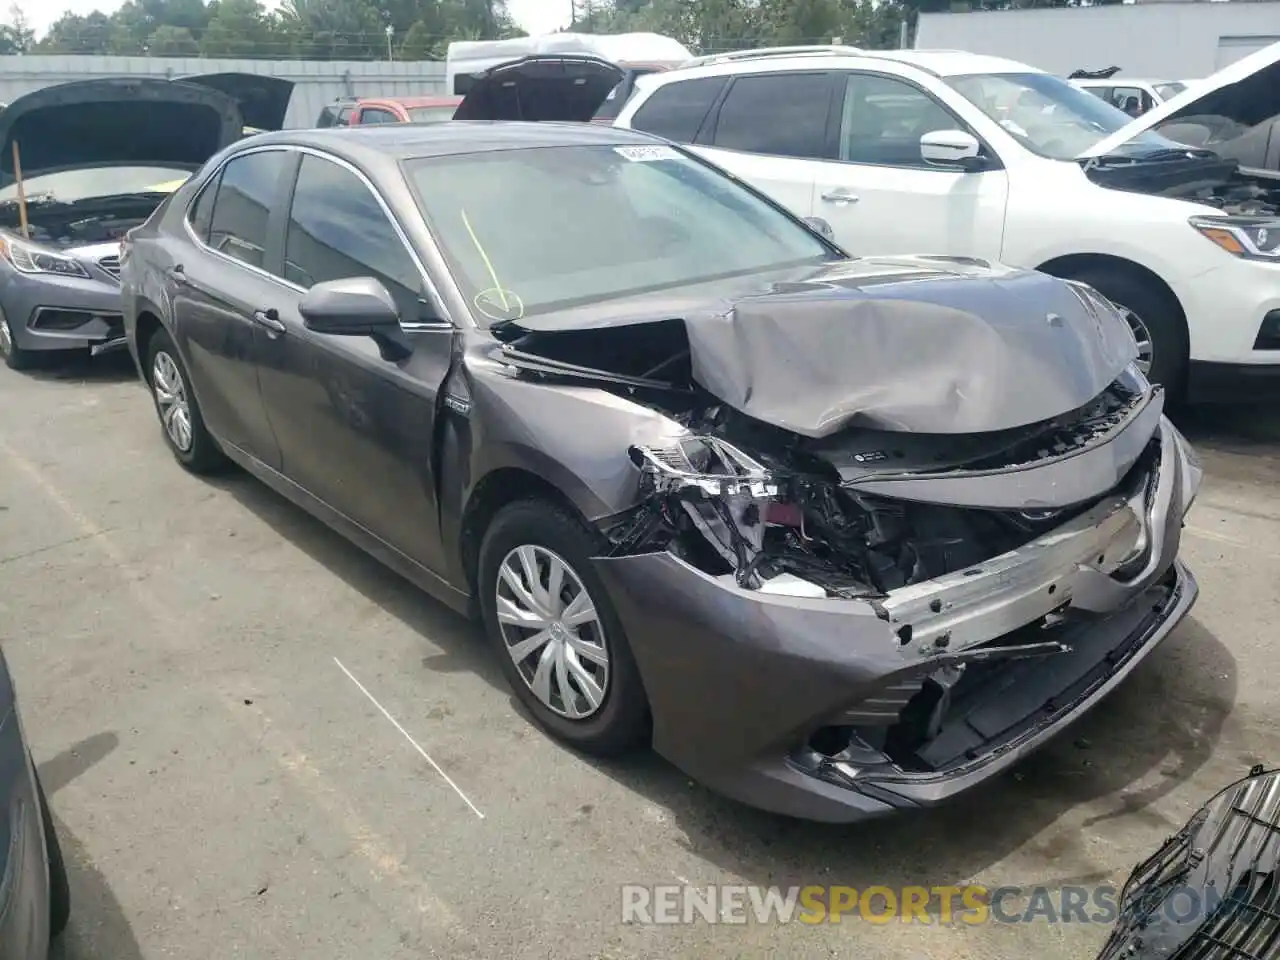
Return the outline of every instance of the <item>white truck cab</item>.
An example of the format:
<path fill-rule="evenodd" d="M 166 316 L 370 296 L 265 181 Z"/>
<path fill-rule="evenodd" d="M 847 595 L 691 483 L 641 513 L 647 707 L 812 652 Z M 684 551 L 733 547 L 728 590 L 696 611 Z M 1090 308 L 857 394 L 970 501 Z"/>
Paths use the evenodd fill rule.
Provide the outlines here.
<path fill-rule="evenodd" d="M 1151 378 L 1193 401 L 1280 397 L 1280 177 L 1272 169 L 1249 169 L 1216 153 L 1212 123 L 1172 123 L 1203 139 L 1198 148 L 1169 139 L 1151 128 L 1185 118 L 1210 101 L 1224 125 L 1235 97 L 1204 98 L 1241 84 L 1257 84 L 1250 117 L 1237 117 L 1234 143 L 1253 144 L 1243 123 L 1275 122 L 1280 110 L 1280 43 L 1238 62 L 1136 119 L 1070 82 L 1018 62 L 955 51 L 914 50 L 870 52 L 846 48 L 743 52 L 642 79 L 615 123 L 678 141 L 801 215 L 827 221 L 839 243 L 854 255 L 917 253 L 972 257 L 1033 268 L 1091 284 L 1126 312 Z"/>

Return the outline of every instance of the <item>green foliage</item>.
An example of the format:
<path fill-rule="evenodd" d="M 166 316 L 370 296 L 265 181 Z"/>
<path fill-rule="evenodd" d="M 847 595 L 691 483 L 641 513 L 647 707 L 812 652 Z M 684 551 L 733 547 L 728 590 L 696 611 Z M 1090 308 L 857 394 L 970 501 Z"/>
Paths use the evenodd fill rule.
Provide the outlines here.
<path fill-rule="evenodd" d="M 18 6 L 10 9 L 8 25 L 0 25 L 0 53 L 60 53 L 265 58 L 386 59 L 389 48 L 397 58 L 409 60 L 442 59 L 450 40 L 503 38 L 522 34 L 509 15 L 505 0 L 286 0 L 270 12 L 260 0 L 128 0 L 114 13 L 64 14 L 37 43 Z M 762 46 L 830 42 L 837 37 L 847 44 L 875 49 L 898 46 L 903 24 L 912 27 L 919 11 L 993 9 L 1116 3 L 1122 0 L 539 0 L 574 9 L 573 29 L 601 33 L 650 31 L 676 37 L 700 54 Z"/>

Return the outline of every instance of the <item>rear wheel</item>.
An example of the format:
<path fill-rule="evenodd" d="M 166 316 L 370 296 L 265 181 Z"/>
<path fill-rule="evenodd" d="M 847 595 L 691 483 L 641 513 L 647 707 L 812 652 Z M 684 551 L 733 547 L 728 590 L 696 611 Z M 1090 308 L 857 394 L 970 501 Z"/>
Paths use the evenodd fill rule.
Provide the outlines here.
<path fill-rule="evenodd" d="M 45 839 L 49 878 L 50 936 L 54 938 L 64 931 L 69 921 L 70 911 L 70 893 L 69 880 L 62 852 L 48 803 L 37 775 L 36 782 Z"/>
<path fill-rule="evenodd" d="M 160 329 L 155 332 L 148 343 L 147 376 L 166 442 L 176 459 L 190 471 L 200 474 L 215 472 L 226 465 L 226 458 L 206 428 L 184 364 L 167 331 Z"/>
<path fill-rule="evenodd" d="M 648 735 L 648 706 L 639 675 L 620 621 L 590 559 L 598 552 L 594 535 L 563 508 L 546 500 L 524 500 L 500 509 L 486 532 L 480 553 L 477 580 L 485 626 L 511 687 L 542 727 L 565 742 L 596 755 L 618 754 L 639 745 Z"/>
<path fill-rule="evenodd" d="M 1083 270 L 1074 274 L 1070 278 L 1089 284 L 1119 308 L 1135 337 L 1139 351 L 1138 363 L 1150 381 L 1164 386 L 1171 396 L 1179 395 L 1185 379 L 1189 352 L 1189 337 L 1181 307 L 1172 296 L 1154 284 L 1120 270 L 1102 267 Z"/>

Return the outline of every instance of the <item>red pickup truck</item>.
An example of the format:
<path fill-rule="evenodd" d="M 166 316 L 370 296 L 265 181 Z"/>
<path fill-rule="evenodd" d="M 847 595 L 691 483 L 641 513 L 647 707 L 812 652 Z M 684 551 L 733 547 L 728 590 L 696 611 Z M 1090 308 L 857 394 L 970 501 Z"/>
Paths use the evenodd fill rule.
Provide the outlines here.
<path fill-rule="evenodd" d="M 451 119 L 455 110 L 463 98 L 456 96 L 424 96 L 420 97 L 376 98 L 352 98 L 340 100 L 325 107 L 315 126 L 322 127 L 362 125 L 384 123 L 400 123 L 442 121 Z"/>

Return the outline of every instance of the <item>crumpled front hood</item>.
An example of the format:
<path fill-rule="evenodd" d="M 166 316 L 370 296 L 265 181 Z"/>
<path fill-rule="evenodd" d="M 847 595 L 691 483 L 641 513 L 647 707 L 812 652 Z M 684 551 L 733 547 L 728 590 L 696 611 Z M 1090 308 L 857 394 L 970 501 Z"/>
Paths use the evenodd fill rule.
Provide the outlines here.
<path fill-rule="evenodd" d="M 1089 288 L 1040 273 L 951 258 L 902 257 L 887 259 L 855 259 L 732 284 L 717 284 L 604 303 L 584 311 L 527 317 L 517 327 L 546 333 L 596 330 L 681 318 L 687 335 L 693 379 L 700 387 L 744 414 L 807 437 L 821 438 L 851 427 L 934 434 L 960 434 L 1013 429 L 1073 411 L 1095 398 L 1137 357 L 1136 343 L 1125 322 L 1104 299 Z"/>
<path fill-rule="evenodd" d="M 1131 332 L 1105 301 L 1061 280 L 1037 272 L 997 268 L 947 269 L 941 260 L 917 259 L 869 262 L 887 272 L 883 279 L 866 279 L 867 261 L 857 262 L 852 275 L 838 269 L 803 282 L 779 285 L 774 293 L 739 300 L 728 313 L 687 320 L 694 379 L 706 390 L 747 415 L 806 436 L 821 437 L 855 426 L 897 431 L 952 434 L 1008 429 L 1045 420 L 1083 405 L 1109 385 L 1138 354 Z M 894 277 L 893 268 L 912 268 Z"/>

